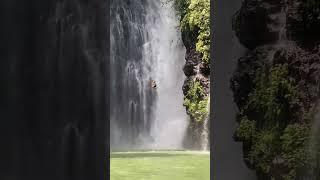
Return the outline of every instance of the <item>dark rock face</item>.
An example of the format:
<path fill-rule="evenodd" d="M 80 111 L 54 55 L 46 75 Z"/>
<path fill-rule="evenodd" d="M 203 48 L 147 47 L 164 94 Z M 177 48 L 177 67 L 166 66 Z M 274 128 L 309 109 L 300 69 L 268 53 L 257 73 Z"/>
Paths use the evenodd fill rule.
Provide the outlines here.
<path fill-rule="evenodd" d="M 235 14 L 233 21 L 233 27 L 241 43 L 248 48 L 252 49 L 260 45 L 272 43 L 277 41 L 283 32 L 282 32 L 285 27 L 286 19 L 286 5 L 284 0 L 266 0 L 262 1 L 258 0 L 245 0 L 242 5 L 241 9 Z"/>
<path fill-rule="evenodd" d="M 238 65 L 231 80 L 231 85 L 234 95 L 234 99 L 238 107 L 243 107 L 247 101 L 249 93 L 252 91 L 256 75 L 257 69 L 265 67 L 271 67 L 280 64 L 289 64 L 289 74 L 296 79 L 297 79 L 300 96 L 304 103 L 303 108 L 307 111 L 312 103 L 315 103 L 319 96 L 320 70 L 319 72 L 320 64 L 320 59 L 319 48 L 317 47 L 311 50 L 302 49 L 293 42 L 288 42 L 284 45 L 270 45 L 258 47 L 254 50 L 249 52 L 238 60 Z"/>
<path fill-rule="evenodd" d="M 242 5 L 241 9 L 235 14 L 233 21 L 233 27 L 241 43 L 251 50 L 258 46 L 262 45 L 275 43 L 280 39 L 287 39 L 293 40 L 302 45 L 307 46 L 313 46 L 319 42 L 318 33 L 320 29 L 319 15 L 320 3 L 310 0 L 305 1 L 299 0 L 288 1 L 284 0 L 245 0 Z"/>
<path fill-rule="evenodd" d="M 320 96 L 320 51 L 319 47 L 309 50 L 304 49 L 294 44 L 292 44 L 285 47 L 281 48 L 275 53 L 273 63 L 276 64 L 281 64 L 285 63 L 290 64 L 289 68 L 289 72 L 291 76 L 295 78 L 298 82 L 298 88 L 300 93 L 299 95 L 302 101 L 301 107 L 303 112 L 308 112 L 313 105 L 317 102 Z"/>
<path fill-rule="evenodd" d="M 0 179 L 7 180 L 15 179 L 77 180 L 105 179 L 106 162 L 104 156 L 107 152 L 105 135 L 108 130 L 106 99 L 106 81 L 108 53 L 108 1 L 96 0 L 91 1 L 81 0 L 17 1 L 5 0 L 0 2 L 0 19 L 2 23 L 0 37 L 1 42 L 0 63 L 1 93 L 0 110 L 2 123 L 0 132 L 2 144 L 0 152 L 1 163 L 0 168 Z"/>
<path fill-rule="evenodd" d="M 195 46 L 195 41 L 191 43 L 190 39 L 194 39 L 193 34 L 189 31 L 189 37 L 184 37 L 183 40 L 187 50 L 186 55 L 186 59 L 185 57 L 186 62 L 183 70 L 186 76 L 182 89 L 185 97 L 190 89 L 190 84 L 195 81 L 198 81 L 204 91 L 206 96 L 210 94 L 210 65 L 203 62 L 201 54 L 196 51 Z M 185 139 L 184 144 L 185 147 L 191 149 L 199 149 L 201 146 L 201 134 L 204 128 L 203 123 L 205 122 L 195 122 L 197 121 L 190 116 L 189 126 L 187 130 Z M 204 99 L 206 97 L 200 97 Z"/>
<path fill-rule="evenodd" d="M 188 87 L 189 82 L 194 80 L 198 80 L 204 89 L 204 90 L 208 95 L 210 92 L 210 76 L 210 68 L 209 64 L 205 63 L 201 60 L 201 55 L 194 49 L 189 49 L 191 50 L 187 50 L 185 59 L 186 61 L 185 65 L 183 69 L 185 74 L 187 77 L 185 83 L 184 81 L 183 91 L 185 96 L 189 88 Z"/>
<path fill-rule="evenodd" d="M 274 47 L 270 46 L 264 46 L 266 47 L 261 47 L 256 49 L 253 51 L 249 52 L 243 57 L 242 57 L 238 60 L 238 64 L 233 76 L 231 80 L 231 88 L 233 91 L 234 96 L 234 100 L 238 106 L 242 107 L 243 106 L 244 106 L 248 98 L 248 96 L 250 92 L 253 87 L 255 77 L 255 73 L 257 69 L 261 67 L 265 64 L 268 64 L 271 58 L 268 49 L 270 49 L 274 50 Z"/>
<path fill-rule="evenodd" d="M 190 52 L 186 54 L 186 62 L 184 67 L 183 70 L 186 76 L 193 76 L 197 74 L 197 65 L 199 64 L 199 60 L 201 60 L 201 55 L 198 53 L 193 49 L 189 51 Z"/>
<path fill-rule="evenodd" d="M 210 76 L 210 64 L 205 64 L 203 63 L 199 65 L 200 71 L 200 73 L 207 77 L 208 76 Z"/>

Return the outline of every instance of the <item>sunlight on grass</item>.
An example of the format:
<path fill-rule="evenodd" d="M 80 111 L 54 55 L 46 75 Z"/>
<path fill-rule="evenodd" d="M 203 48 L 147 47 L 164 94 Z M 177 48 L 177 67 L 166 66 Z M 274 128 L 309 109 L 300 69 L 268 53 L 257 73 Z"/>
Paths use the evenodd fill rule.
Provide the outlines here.
<path fill-rule="evenodd" d="M 210 156 L 208 152 L 177 151 L 152 151 L 150 152 L 135 152 L 113 153 L 111 155 L 111 161 L 110 174 L 111 180 L 210 180 Z"/>

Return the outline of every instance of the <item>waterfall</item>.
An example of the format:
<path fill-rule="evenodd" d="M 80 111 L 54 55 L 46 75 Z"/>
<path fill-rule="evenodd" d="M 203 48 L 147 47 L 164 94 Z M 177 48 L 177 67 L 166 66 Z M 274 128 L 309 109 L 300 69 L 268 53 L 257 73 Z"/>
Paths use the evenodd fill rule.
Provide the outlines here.
<path fill-rule="evenodd" d="M 201 150 L 206 151 L 208 150 L 209 146 L 209 129 L 208 125 L 209 126 L 208 122 L 210 121 L 210 114 L 208 114 L 204 121 L 203 125 L 203 129 L 201 135 Z M 207 107 L 208 111 L 210 111 L 210 95 L 208 98 L 208 102 Z"/>
<path fill-rule="evenodd" d="M 274 32 L 277 32 L 278 34 L 277 42 L 275 43 L 281 44 L 285 44 L 287 40 L 287 14 L 288 8 L 286 4 L 287 2 L 286 0 L 282 0 L 281 2 L 281 6 L 282 6 L 280 10 L 273 13 L 271 13 L 267 16 L 269 16 L 270 23 L 267 25 L 270 30 Z"/>
<path fill-rule="evenodd" d="M 182 69 L 184 62 L 185 49 L 182 43 L 180 32 L 174 10 L 170 3 L 163 4 L 159 1 L 136 0 L 138 1 L 123 0 L 119 1 L 113 0 L 111 4 L 111 93 L 111 104 L 110 141 L 112 149 L 117 149 L 150 148 L 154 149 L 167 148 L 181 148 L 182 140 L 187 124 L 185 110 L 183 106 L 183 96 L 181 88 L 184 80 L 184 75 Z"/>
<path fill-rule="evenodd" d="M 320 114 L 319 103 L 320 102 L 316 103 L 315 108 L 313 111 L 314 112 L 314 116 L 312 122 L 310 133 L 310 138 L 308 143 L 307 144 L 306 148 L 307 152 L 315 166 L 315 168 L 313 168 L 307 169 L 304 175 L 304 178 L 310 180 L 316 180 L 319 175 L 320 163 L 319 151 L 320 147 L 320 142 L 319 138 L 320 132 Z"/>

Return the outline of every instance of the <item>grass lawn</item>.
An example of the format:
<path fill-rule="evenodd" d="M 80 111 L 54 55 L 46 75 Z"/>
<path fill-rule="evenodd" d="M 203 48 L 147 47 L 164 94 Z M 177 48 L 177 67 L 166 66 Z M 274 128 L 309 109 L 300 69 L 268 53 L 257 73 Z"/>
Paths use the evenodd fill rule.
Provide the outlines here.
<path fill-rule="evenodd" d="M 210 180 L 210 156 L 208 152 L 177 151 L 153 151 L 151 152 L 120 152 L 111 154 L 110 169 L 110 174 L 111 180 Z"/>

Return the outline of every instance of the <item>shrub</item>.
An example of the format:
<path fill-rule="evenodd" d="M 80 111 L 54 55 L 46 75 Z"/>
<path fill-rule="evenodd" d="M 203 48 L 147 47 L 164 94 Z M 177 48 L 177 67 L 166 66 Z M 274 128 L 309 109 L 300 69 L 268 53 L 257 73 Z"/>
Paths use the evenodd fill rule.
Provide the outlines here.
<path fill-rule="evenodd" d="M 207 97 L 200 83 L 201 82 L 195 81 L 191 81 L 189 85 L 189 89 L 184 99 L 184 105 L 186 108 L 189 115 L 198 122 L 201 121 L 203 121 L 207 116 L 209 112 L 208 105 L 209 101 L 209 97 Z"/>

